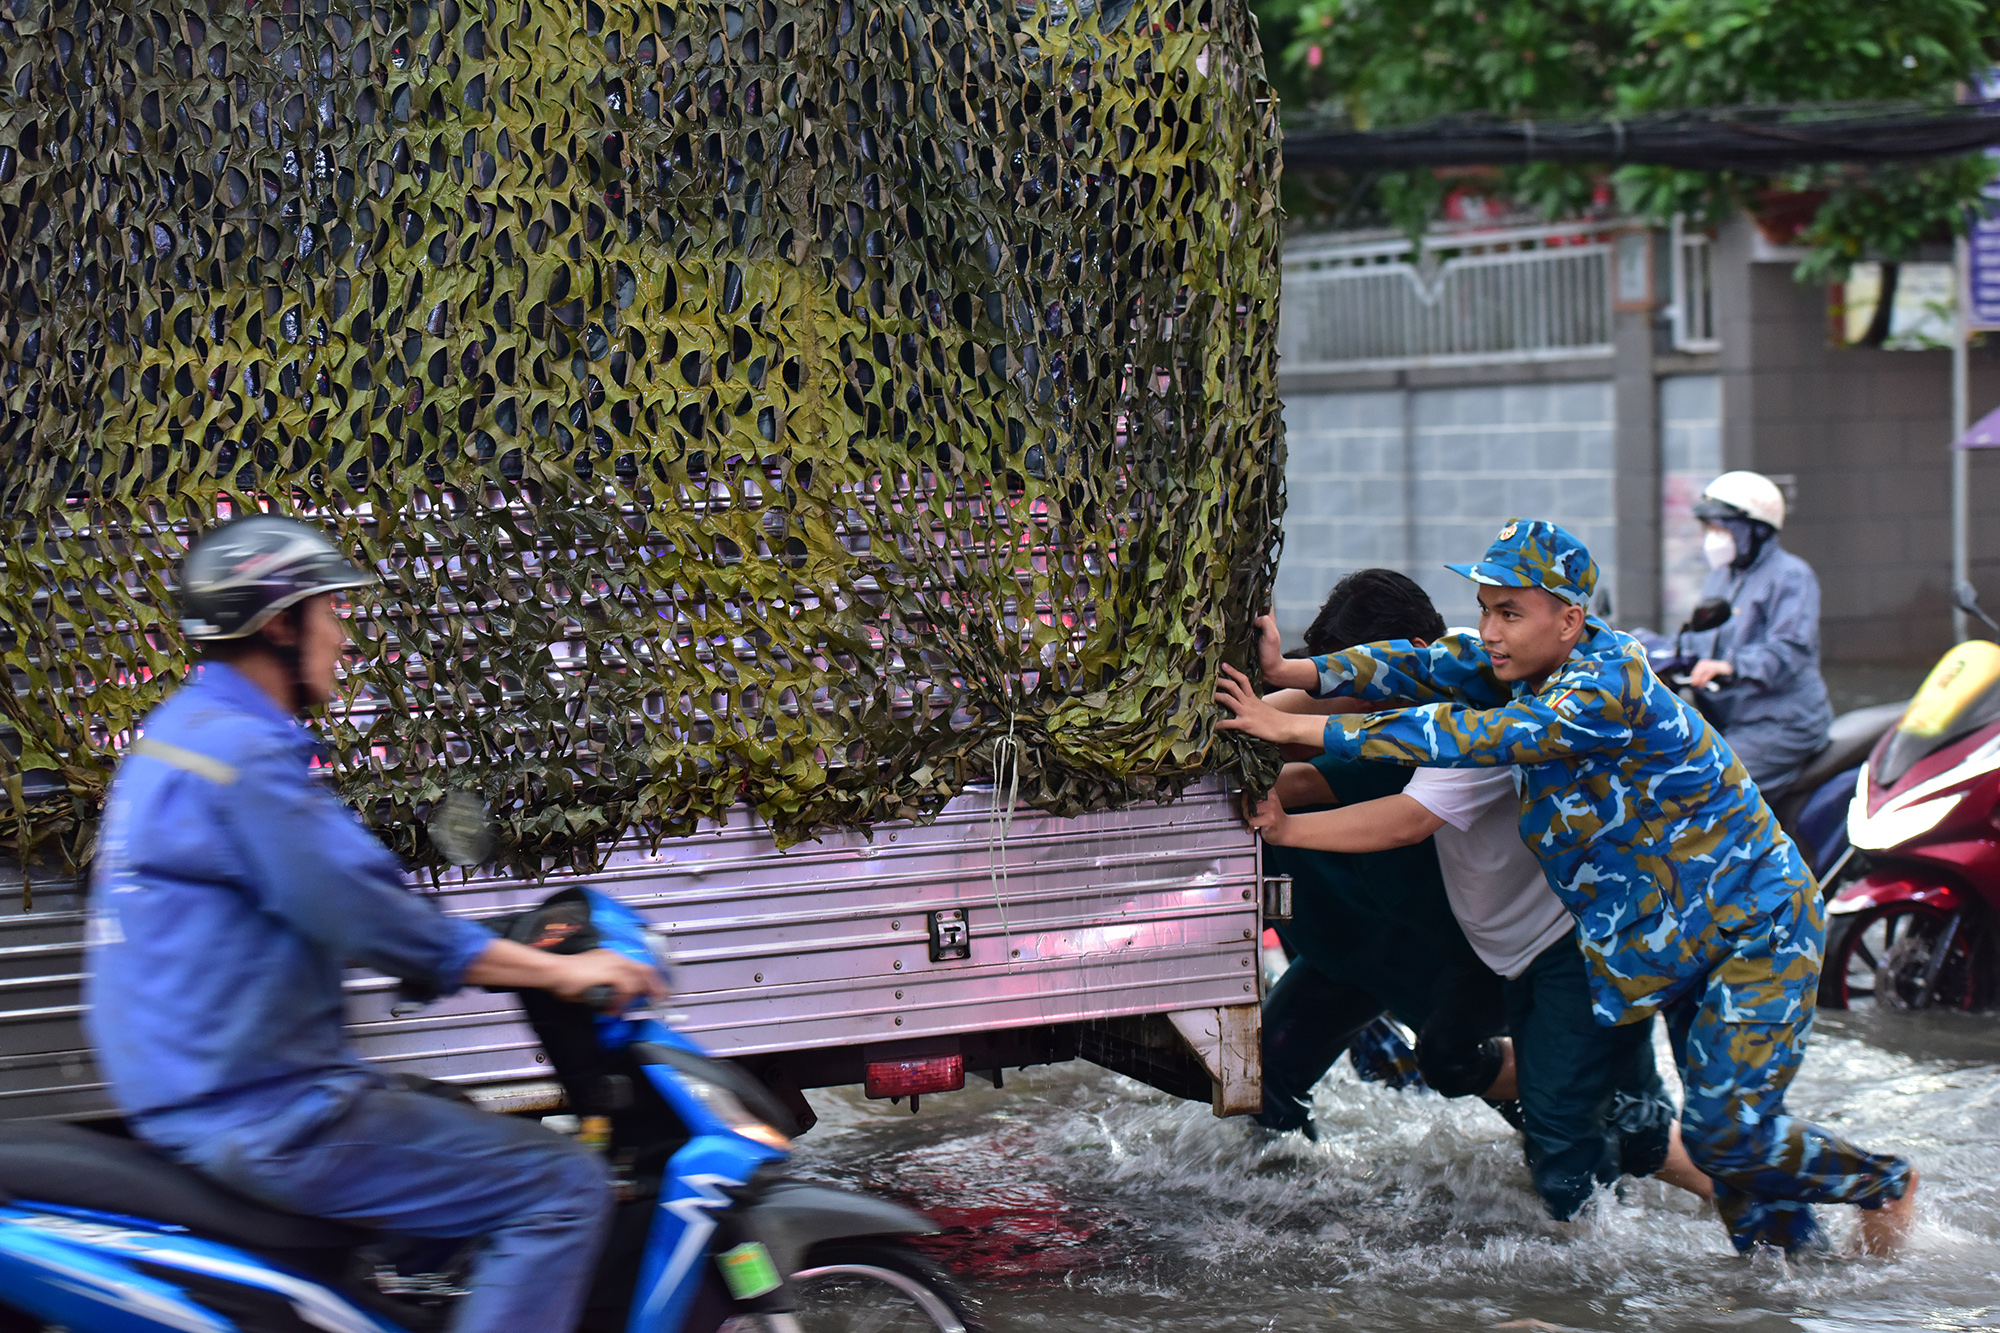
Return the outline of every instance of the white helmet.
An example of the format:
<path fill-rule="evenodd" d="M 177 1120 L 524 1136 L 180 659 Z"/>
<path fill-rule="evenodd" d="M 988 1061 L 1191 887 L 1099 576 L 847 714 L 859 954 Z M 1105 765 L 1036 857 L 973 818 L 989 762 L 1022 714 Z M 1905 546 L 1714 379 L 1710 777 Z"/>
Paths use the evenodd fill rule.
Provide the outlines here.
<path fill-rule="evenodd" d="M 1699 519 L 1744 518 L 1765 523 L 1775 530 L 1782 530 L 1785 518 L 1785 499 L 1779 487 L 1763 474 L 1738 469 L 1720 475 L 1707 486 L 1693 511 Z"/>

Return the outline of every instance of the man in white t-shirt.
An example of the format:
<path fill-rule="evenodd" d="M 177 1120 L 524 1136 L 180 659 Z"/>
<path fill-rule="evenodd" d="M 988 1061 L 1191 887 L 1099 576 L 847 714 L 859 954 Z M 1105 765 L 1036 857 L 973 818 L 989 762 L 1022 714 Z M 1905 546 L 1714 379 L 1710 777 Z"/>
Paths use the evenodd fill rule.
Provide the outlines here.
<path fill-rule="evenodd" d="M 1467 941 L 1484 965 L 1446 983 L 1461 999 L 1450 1007 L 1455 1021 L 1421 1037 L 1417 1061 L 1434 1087 L 1500 1102 L 1519 1097 L 1527 1158 L 1537 1191 L 1558 1220 L 1573 1216 L 1596 1187 L 1626 1175 L 1652 1175 L 1708 1198 L 1713 1187 L 1680 1146 L 1676 1112 L 1657 1071 L 1650 1022 L 1609 1028 L 1594 1021 L 1583 958 L 1574 941 L 1574 920 L 1548 887 L 1539 861 L 1519 838 L 1519 805 L 1512 769 L 1418 768 L 1400 793 L 1303 815 L 1287 815 L 1287 807 L 1322 806 L 1338 799 L 1318 767 L 1292 762 L 1250 821 L 1275 845 L 1353 854 L 1383 851 L 1432 838 L 1447 897 Z M 1342 581 L 1361 600 L 1389 603 L 1422 598 L 1415 626 L 1441 624 L 1419 588 L 1394 571 L 1367 570 Z"/>

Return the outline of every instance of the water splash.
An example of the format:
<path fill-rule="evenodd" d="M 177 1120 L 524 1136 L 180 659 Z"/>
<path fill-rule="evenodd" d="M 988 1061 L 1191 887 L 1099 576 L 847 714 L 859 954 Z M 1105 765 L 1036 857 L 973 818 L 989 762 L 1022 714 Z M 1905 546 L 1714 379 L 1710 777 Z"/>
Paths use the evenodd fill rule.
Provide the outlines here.
<path fill-rule="evenodd" d="M 1001 1092 L 980 1088 L 931 1100 L 920 1117 L 838 1090 L 811 1094 L 823 1126 L 801 1144 L 801 1169 L 907 1199 L 948 1225 L 938 1250 L 985 1299 L 995 1332 L 1351 1329 L 1382 1333 L 1489 1328 L 1555 1329 L 1587 1333 L 2000 1328 L 2000 1022 L 1944 1015 L 1910 1019 L 1840 1017 L 1824 1022 L 1793 1091 L 1792 1105 L 1867 1145 L 1911 1156 L 1925 1177 L 1919 1225 L 1910 1250 L 1893 1262 L 1840 1257 L 1853 1229 L 1852 1209 L 1824 1210 L 1836 1255 L 1757 1263 L 1737 1258 L 1719 1224 L 1691 1197 L 1649 1180 L 1602 1193 L 1584 1219 L 1566 1225 L 1546 1219 L 1532 1193 L 1515 1134 L 1485 1106 L 1362 1084 L 1342 1064 L 1314 1094 L 1320 1142 L 1265 1133 L 1083 1064 L 1026 1071 Z"/>

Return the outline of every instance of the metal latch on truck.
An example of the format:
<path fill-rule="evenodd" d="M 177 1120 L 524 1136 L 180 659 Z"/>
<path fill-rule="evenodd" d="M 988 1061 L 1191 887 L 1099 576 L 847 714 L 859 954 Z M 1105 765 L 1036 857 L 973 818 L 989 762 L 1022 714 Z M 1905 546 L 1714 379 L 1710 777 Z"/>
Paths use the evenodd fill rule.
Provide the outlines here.
<path fill-rule="evenodd" d="M 931 962 L 959 961 L 969 959 L 971 950 L 969 929 L 963 909 L 952 908 L 934 911 L 929 914 L 929 928 L 930 938 L 929 957 Z"/>

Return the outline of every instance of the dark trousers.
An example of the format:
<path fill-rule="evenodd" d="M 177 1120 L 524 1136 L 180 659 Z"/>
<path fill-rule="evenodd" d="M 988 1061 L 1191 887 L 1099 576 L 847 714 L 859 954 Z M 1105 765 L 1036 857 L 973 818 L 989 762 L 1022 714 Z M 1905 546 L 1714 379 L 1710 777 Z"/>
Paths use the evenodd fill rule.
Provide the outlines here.
<path fill-rule="evenodd" d="M 1302 959 L 1295 959 L 1265 998 L 1262 1016 L 1263 1110 L 1255 1119 L 1266 1128 L 1285 1131 L 1306 1129 L 1310 1122 L 1308 1107 L 1311 1091 L 1364 1028 L 1384 1011 L 1382 1002 L 1366 988 L 1327 976 Z"/>
<path fill-rule="evenodd" d="M 272 1207 L 417 1237 L 487 1237 L 470 1274 L 470 1291 L 449 1324 L 453 1333 L 554 1333 L 572 1328 L 587 1295 L 614 1201 L 603 1159 L 532 1123 L 400 1089 L 364 1089 L 331 1119 L 314 1112 L 315 1099 L 303 1098 L 296 1112 L 174 1152 L 180 1161 Z"/>
<path fill-rule="evenodd" d="M 1367 987 L 1330 977 L 1302 959 L 1296 959 L 1267 996 L 1263 1010 L 1263 1110 L 1257 1122 L 1275 1130 L 1300 1130 L 1308 1126 L 1310 1092 L 1365 1027 L 1386 1011 L 1383 1001 Z M 1451 968 L 1439 976 L 1428 1014 L 1396 1014 L 1402 1020 L 1416 1019 L 1419 1030 L 1417 1065 L 1427 1084 L 1447 1096 L 1473 1095 L 1484 1090 L 1499 1073 L 1503 1059 L 1495 1036 L 1506 1028 L 1506 1009 L 1499 978 L 1474 960 L 1471 965 Z"/>
<path fill-rule="evenodd" d="M 1551 1215 L 1562 1221 L 1574 1215 L 1599 1183 L 1656 1173 L 1665 1162 L 1675 1112 L 1653 1057 L 1651 1021 L 1610 1028 L 1595 1022 L 1583 958 L 1571 934 L 1544 950 L 1518 979 L 1504 980 L 1483 967 L 1455 969 L 1440 977 L 1435 1004 L 1419 1031 L 1418 1062 L 1428 1084 L 1449 1096 L 1475 1095 L 1490 1085 L 1503 1064 L 1496 1036 L 1506 1030 L 1514 1041 L 1524 1148 L 1533 1183 Z M 1267 996 L 1263 1015 L 1264 1105 L 1258 1123 L 1280 1131 L 1307 1127 L 1310 1092 L 1365 1026 L 1384 1010 L 1380 1000 L 1365 988 L 1332 978 L 1298 959 Z"/>
<path fill-rule="evenodd" d="M 1658 1072 L 1652 1044 L 1652 1020 L 1613 1027 L 1595 1021 L 1583 955 L 1570 934 L 1544 950 L 1521 976 L 1504 984 L 1521 1097 L 1526 1156 L 1535 1187 L 1552 1217 L 1562 1221 L 1574 1215 L 1598 1184 L 1610 1184 L 1623 1175 L 1644 1176 L 1656 1173 L 1665 1162 L 1675 1110 Z"/>
<path fill-rule="evenodd" d="M 1445 1097 L 1455 1098 L 1480 1094 L 1498 1077 L 1505 1060 L 1497 1037 L 1508 1030 L 1509 1017 L 1503 992 L 1504 980 L 1475 958 L 1448 969 L 1438 980 L 1435 1006 L 1420 1028 L 1417 1050 L 1418 1069 L 1427 1084 Z"/>

